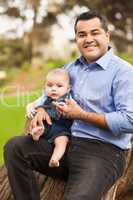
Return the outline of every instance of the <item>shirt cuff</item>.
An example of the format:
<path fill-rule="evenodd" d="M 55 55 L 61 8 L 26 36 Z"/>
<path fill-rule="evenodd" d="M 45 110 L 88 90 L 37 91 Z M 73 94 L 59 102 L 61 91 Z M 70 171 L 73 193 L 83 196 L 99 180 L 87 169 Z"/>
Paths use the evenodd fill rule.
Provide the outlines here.
<path fill-rule="evenodd" d="M 121 134 L 121 126 L 123 119 L 123 118 L 120 113 L 114 112 L 109 113 L 105 114 L 105 119 L 109 128 L 114 135 L 117 136 Z"/>

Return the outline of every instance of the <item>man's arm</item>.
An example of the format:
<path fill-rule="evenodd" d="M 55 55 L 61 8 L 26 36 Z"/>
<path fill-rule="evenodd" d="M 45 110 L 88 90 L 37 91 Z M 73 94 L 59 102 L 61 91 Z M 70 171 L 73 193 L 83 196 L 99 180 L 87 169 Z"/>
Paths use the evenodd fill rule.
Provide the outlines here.
<path fill-rule="evenodd" d="M 114 135 L 129 134 L 133 133 L 133 68 L 130 66 L 126 67 L 118 73 L 113 82 L 112 91 L 113 98 L 114 102 L 115 110 L 111 112 L 105 113 L 105 118 L 109 128 L 113 133 Z"/>
<path fill-rule="evenodd" d="M 93 124 L 99 127 L 104 129 L 109 130 L 105 117 L 105 115 L 103 114 L 101 114 L 89 112 L 84 111 L 82 115 L 81 116 L 80 120 L 82 120 L 89 123 Z"/>
<path fill-rule="evenodd" d="M 52 125 L 52 122 L 50 117 L 43 107 L 39 107 L 38 109 L 37 107 L 36 114 L 32 120 L 30 124 L 30 129 L 29 127 L 30 131 L 37 126 L 43 126 L 45 130 L 44 124 L 42 124 L 46 121 L 49 125 Z"/>
<path fill-rule="evenodd" d="M 55 104 L 57 108 L 64 116 L 68 118 L 73 119 L 84 120 L 82 121 L 87 122 L 95 125 L 99 127 L 104 129 L 108 129 L 108 128 L 105 118 L 104 114 L 101 114 L 89 112 L 84 111 L 76 102 L 77 101 L 75 101 L 71 99 L 72 100 L 66 100 L 66 104 L 55 103 Z"/>

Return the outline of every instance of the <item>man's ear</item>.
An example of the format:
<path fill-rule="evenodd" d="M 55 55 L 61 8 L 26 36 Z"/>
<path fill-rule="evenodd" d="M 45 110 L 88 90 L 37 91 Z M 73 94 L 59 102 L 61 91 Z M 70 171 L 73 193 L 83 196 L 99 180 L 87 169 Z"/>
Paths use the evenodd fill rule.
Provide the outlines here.
<path fill-rule="evenodd" d="M 106 34 L 108 39 L 108 44 L 110 42 L 111 32 L 109 30 Z"/>

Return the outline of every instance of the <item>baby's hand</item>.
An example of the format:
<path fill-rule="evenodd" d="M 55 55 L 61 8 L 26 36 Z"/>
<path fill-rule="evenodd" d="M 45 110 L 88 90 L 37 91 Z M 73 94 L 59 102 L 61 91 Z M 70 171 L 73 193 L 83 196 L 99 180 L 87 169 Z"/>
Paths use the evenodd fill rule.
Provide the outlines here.
<path fill-rule="evenodd" d="M 64 113 L 62 112 L 58 109 L 57 105 L 61 107 L 67 107 L 66 103 L 64 102 L 58 102 L 54 101 L 53 104 L 56 108 L 56 109 L 58 112 L 60 116 Z"/>
<path fill-rule="evenodd" d="M 66 103 L 64 102 L 58 102 L 58 105 L 62 106 L 66 106 Z"/>
<path fill-rule="evenodd" d="M 26 107 L 26 114 L 28 118 L 32 119 L 36 113 L 35 104 L 33 103 L 29 103 Z"/>
<path fill-rule="evenodd" d="M 67 104 L 64 102 L 59 102 L 53 101 L 52 104 L 56 106 L 57 104 L 61 106 L 65 106 Z"/>
<path fill-rule="evenodd" d="M 31 133 L 33 140 L 38 141 L 40 137 L 43 133 L 44 131 L 44 127 L 40 126 L 36 126 L 38 127 L 33 128 L 31 132 Z"/>

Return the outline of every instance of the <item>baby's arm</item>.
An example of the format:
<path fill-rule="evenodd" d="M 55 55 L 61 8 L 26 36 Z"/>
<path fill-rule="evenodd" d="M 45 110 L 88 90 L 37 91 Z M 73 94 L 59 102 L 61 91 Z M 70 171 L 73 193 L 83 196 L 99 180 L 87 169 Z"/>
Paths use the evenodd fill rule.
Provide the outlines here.
<path fill-rule="evenodd" d="M 28 103 L 26 107 L 26 116 L 31 119 L 33 118 L 36 112 L 36 106 L 35 102 L 30 102 L 32 103 Z"/>
<path fill-rule="evenodd" d="M 26 113 L 27 117 L 32 119 L 34 116 L 36 112 L 36 108 L 39 106 L 43 105 L 43 104 L 45 100 L 45 95 L 43 95 L 36 100 L 28 104 L 27 103 L 26 109 Z"/>

